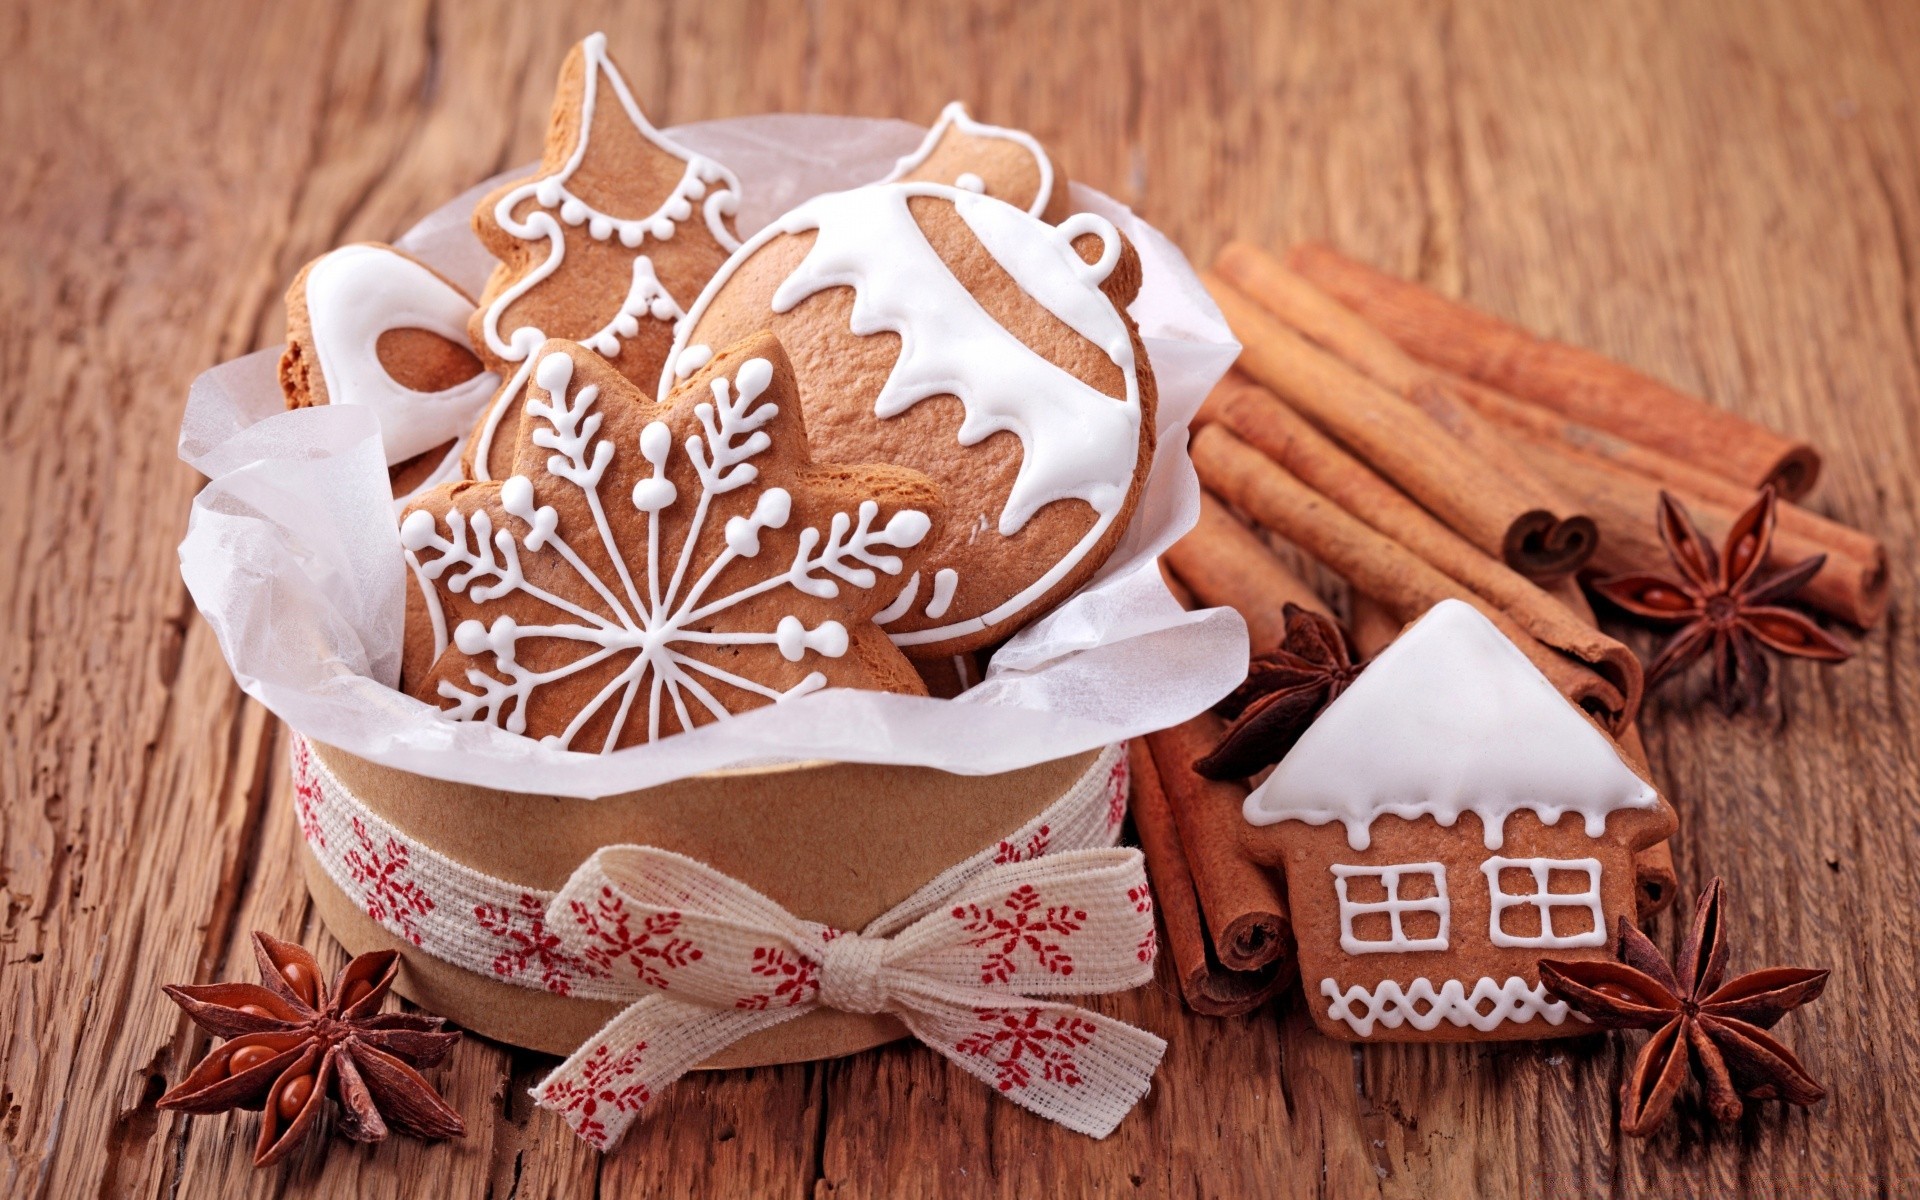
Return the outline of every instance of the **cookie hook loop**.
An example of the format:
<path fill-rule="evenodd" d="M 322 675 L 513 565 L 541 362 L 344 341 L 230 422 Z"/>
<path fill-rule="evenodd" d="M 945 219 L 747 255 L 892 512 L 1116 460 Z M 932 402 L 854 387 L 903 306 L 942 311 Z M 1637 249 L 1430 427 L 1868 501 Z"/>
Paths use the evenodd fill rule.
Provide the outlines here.
<path fill-rule="evenodd" d="M 1121 249 L 1121 238 L 1115 226 L 1108 220 L 1092 212 L 1081 212 L 1066 218 L 1056 228 L 1056 235 L 1068 249 L 1071 263 L 1077 274 L 1089 284 L 1096 287 L 1105 281 L 1119 261 Z M 1073 241 L 1086 234 L 1092 234 L 1102 241 L 1102 253 L 1093 263 L 1087 263 L 1073 246 Z"/>

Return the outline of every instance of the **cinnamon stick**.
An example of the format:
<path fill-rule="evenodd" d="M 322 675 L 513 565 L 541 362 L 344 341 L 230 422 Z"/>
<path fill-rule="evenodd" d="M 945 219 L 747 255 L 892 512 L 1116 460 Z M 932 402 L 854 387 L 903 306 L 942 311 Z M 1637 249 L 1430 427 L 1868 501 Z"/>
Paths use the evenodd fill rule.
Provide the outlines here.
<path fill-rule="evenodd" d="M 1783 497 L 1796 500 L 1812 489 L 1821 464 L 1814 449 L 1591 351 L 1536 336 L 1518 326 L 1341 255 L 1324 245 L 1304 243 L 1289 251 L 1287 265 L 1373 324 L 1412 356 L 1491 385 L 1572 418 L 1709 469 L 1731 481 L 1754 489 L 1771 482 Z"/>
<path fill-rule="evenodd" d="M 1442 599 L 1457 598 L 1475 606 L 1523 651 L 1561 691 L 1610 729 L 1618 729 L 1631 717 L 1625 694 L 1591 667 L 1549 648 L 1521 627 L 1507 613 L 1309 487 L 1284 468 L 1221 425 L 1209 425 L 1194 436 L 1191 455 L 1204 484 L 1265 527 L 1288 538 L 1361 591 L 1380 599 L 1403 624 L 1417 618 Z"/>
<path fill-rule="evenodd" d="M 1231 971 L 1218 963 L 1201 914 L 1195 885 L 1156 767 L 1143 738 L 1129 744 L 1132 785 L 1131 815 L 1144 853 L 1161 929 L 1183 997 L 1190 1011 L 1209 1016 L 1234 1016 L 1253 1010 L 1277 992 L 1291 975 L 1283 972 L 1284 961 L 1277 959 L 1259 970 L 1248 972 Z"/>
<path fill-rule="evenodd" d="M 1317 491 L 1499 610 L 1540 643 L 1580 661 L 1615 688 L 1627 713 L 1637 709 L 1643 682 L 1641 665 L 1630 649 L 1580 619 L 1540 587 L 1473 546 L 1354 459 L 1272 393 L 1231 373 L 1208 398 L 1222 425 Z"/>
<path fill-rule="evenodd" d="M 1370 659 L 1376 656 L 1397 638 L 1405 626 L 1382 602 L 1363 592 L 1356 591 L 1351 595 L 1349 631 L 1356 654 L 1362 659 Z"/>
<path fill-rule="evenodd" d="M 1291 930 L 1284 899 L 1269 874 L 1246 858 L 1240 847 L 1239 832 L 1245 822 L 1241 811 L 1248 790 L 1244 785 L 1209 780 L 1192 771 L 1192 763 L 1216 748 L 1225 724 L 1211 713 L 1204 713 L 1180 725 L 1145 736 L 1184 849 L 1210 936 L 1222 966 L 1239 971 L 1258 970 L 1289 954 Z"/>
<path fill-rule="evenodd" d="M 1523 439 L 1516 443 L 1545 474 L 1552 478 L 1601 523 L 1602 543 L 1588 569 L 1600 574 L 1670 570 L 1670 559 L 1657 534 L 1659 483 L 1606 460 L 1585 455 L 1553 443 Z M 1767 560 L 1776 570 L 1823 553 L 1827 560 L 1798 596 L 1809 604 L 1864 629 L 1873 626 L 1884 614 L 1888 600 L 1888 569 L 1883 549 L 1873 542 L 1874 557 L 1862 559 L 1848 551 L 1854 539 L 1840 539 L 1848 545 L 1817 543 L 1798 530 L 1778 526 Z M 1680 500 L 1710 538 L 1722 539 L 1743 508 L 1720 504 L 1698 496 L 1680 495 Z"/>
<path fill-rule="evenodd" d="M 1247 622 L 1250 644 L 1256 654 L 1277 647 L 1284 637 L 1284 605 L 1289 602 L 1330 617 L 1331 612 L 1310 586 L 1298 578 L 1254 532 L 1229 512 L 1217 499 L 1202 491 L 1199 521 L 1193 529 L 1163 553 L 1163 561 L 1199 602 L 1207 606 L 1235 608 Z"/>
<path fill-rule="evenodd" d="M 1583 515 L 1521 456 L 1492 423 L 1446 387 L 1445 373 L 1412 358 L 1360 316 L 1288 268 L 1273 254 L 1245 242 L 1230 242 L 1217 256 L 1213 270 L 1286 324 L 1383 387 L 1403 397 L 1479 457 L 1502 479 L 1526 496 L 1536 511 L 1519 537 L 1522 561 L 1509 563 L 1531 578 L 1544 579 L 1569 574 L 1590 559 L 1598 538 L 1593 520 Z"/>
<path fill-rule="evenodd" d="M 1473 544 L 1518 570 L 1550 578 L 1578 566 L 1580 547 L 1554 549 L 1549 543 L 1558 520 L 1545 497 L 1529 495 L 1422 410 L 1312 344 L 1227 281 L 1209 272 L 1204 282 L 1243 347 L 1238 364 L 1243 371 L 1283 396 Z"/>
<path fill-rule="evenodd" d="M 1710 504 L 1730 512 L 1741 512 L 1757 500 L 1757 493 L 1688 463 L 1578 423 L 1485 386 L 1458 379 L 1453 385 L 1455 393 L 1516 440 L 1537 442 L 1653 480 L 1678 497 L 1690 510 Z M 1885 544 L 1878 538 L 1785 500 L 1776 506 L 1777 537 L 1798 539 L 1796 543 L 1843 561 L 1835 566 L 1857 581 L 1861 614 L 1876 620 L 1884 612 L 1888 579 Z"/>

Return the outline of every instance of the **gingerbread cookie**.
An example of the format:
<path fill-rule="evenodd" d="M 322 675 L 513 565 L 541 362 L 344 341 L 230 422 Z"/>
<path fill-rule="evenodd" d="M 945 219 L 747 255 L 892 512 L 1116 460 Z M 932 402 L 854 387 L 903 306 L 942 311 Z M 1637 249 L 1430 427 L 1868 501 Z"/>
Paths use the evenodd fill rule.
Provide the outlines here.
<path fill-rule="evenodd" d="M 1304 990 L 1316 1024 L 1327 1035 L 1357 1041 L 1446 1041 L 1532 1039 L 1586 1032 L 1588 1028 L 1542 988 L 1537 967 L 1539 958 L 1608 960 L 1616 923 L 1636 916 L 1635 854 L 1674 832 L 1674 812 L 1598 727 L 1564 697 L 1492 623 L 1466 603 L 1448 599 L 1407 629 L 1325 710 L 1244 804 L 1255 854 L 1284 868 Z"/>
<path fill-rule="evenodd" d="M 1083 212 L 1054 227 L 990 196 L 937 184 L 899 182 L 815 197 L 760 231 L 721 269 L 681 324 L 661 393 L 706 362 L 712 348 L 764 328 L 774 331 L 793 358 L 810 438 L 819 453 L 840 462 L 887 463 L 914 468 L 934 480 L 947 502 L 948 524 L 928 547 L 925 567 L 911 576 L 876 619 L 916 658 L 945 656 L 1001 642 L 1084 583 L 1120 539 L 1145 480 L 1155 447 L 1155 389 L 1144 351 L 1126 310 L 1139 286 L 1139 258 L 1109 221 Z"/>
<path fill-rule="evenodd" d="M 923 694 L 918 675 L 871 620 L 898 579 L 911 574 L 940 521 L 939 495 L 926 479 L 902 468 L 827 466 L 810 456 L 790 365 L 777 340 L 764 334 L 734 345 L 657 406 L 593 351 L 557 338 L 535 352 L 512 473 L 504 481 L 443 484 L 410 508 L 400 529 L 409 564 L 430 605 L 429 624 L 408 630 L 408 639 L 431 639 L 433 664 L 408 690 L 458 719 L 481 720 L 567 748 L 599 752 L 636 744 L 831 685 Z"/>
<path fill-rule="evenodd" d="M 352 244 L 322 255 L 305 266 L 287 291 L 288 345 L 279 363 L 279 378 L 290 408 L 324 404 L 355 404 L 370 408 L 378 418 L 395 496 L 404 496 L 452 472 L 457 460 L 454 448 L 498 386 L 498 377 L 487 372 L 467 344 L 467 324 L 475 302 L 432 269 L 403 252 L 382 244 Z"/>
<path fill-rule="evenodd" d="M 948 104 L 917 150 L 902 158 L 883 182 L 926 182 L 946 184 L 1001 199 L 1051 224 L 1058 224 L 1069 212 L 1068 183 L 1037 139 L 1025 131 L 989 125 L 972 119 L 961 101 Z"/>
<path fill-rule="evenodd" d="M 506 382 L 476 432 L 466 458 L 468 474 L 477 479 L 499 478 L 511 468 L 526 364 L 548 337 L 579 341 L 609 361 L 629 379 L 652 388 L 673 338 L 673 322 L 739 242 L 729 225 L 737 203 L 738 181 L 725 168 L 668 140 L 650 124 L 606 49 L 605 36 L 597 32 L 575 47 L 563 64 L 539 174 L 487 195 L 475 212 L 474 230 L 499 260 L 470 325 L 473 345 Z"/>

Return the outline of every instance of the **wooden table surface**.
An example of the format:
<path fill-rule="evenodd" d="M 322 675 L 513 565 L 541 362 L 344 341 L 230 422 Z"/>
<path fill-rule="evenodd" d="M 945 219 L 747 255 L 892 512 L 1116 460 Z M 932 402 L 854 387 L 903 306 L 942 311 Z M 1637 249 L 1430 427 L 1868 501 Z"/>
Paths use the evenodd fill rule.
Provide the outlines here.
<path fill-rule="evenodd" d="M 0 1196 L 300 1195 L 1003 1195 L 1889 1194 L 1920 1180 L 1915 910 L 1920 891 L 1920 677 L 1913 560 L 1920 531 L 1920 7 L 1902 0 L 1631 0 L 1617 3 L 937 4 L 911 11 L 681 0 L 548 17 L 537 4 L 377 2 L 164 5 L 8 0 L 0 150 L 0 583 L 5 727 L 0 773 Z M 1827 467 L 1813 507 L 1883 535 L 1894 558 L 1893 610 L 1842 668 L 1789 667 L 1766 714 L 1729 722 L 1690 684 L 1651 702 L 1645 726 L 1656 772 L 1685 822 L 1674 848 L 1687 894 L 1717 873 L 1729 880 L 1736 969 L 1776 962 L 1833 967 L 1828 995 L 1780 1027 L 1831 1096 L 1810 1113 L 1768 1105 L 1721 1129 L 1690 1099 L 1667 1131 L 1643 1143 L 1617 1135 L 1615 1094 L 1630 1048 L 1621 1041 L 1357 1050 L 1315 1036 L 1293 998 L 1239 1021 L 1190 1018 L 1166 983 L 1102 1005 L 1171 1041 L 1154 1092 L 1109 1140 L 1093 1143 L 1003 1103 L 933 1054 L 901 1045 L 842 1061 L 690 1078 L 612 1155 L 593 1154 L 525 1096 L 552 1060 L 469 1039 L 439 1076 L 472 1132 L 451 1145 L 315 1143 L 278 1169 L 251 1169 L 252 1116 L 183 1119 L 153 1106 L 207 1043 L 157 990 L 162 982 L 252 977 L 246 932 L 262 928 L 339 953 L 312 917 L 294 862 L 283 728 L 237 689 L 178 575 L 175 553 L 199 479 L 174 458 L 185 386 L 205 366 L 281 340 L 281 290 L 303 261 L 345 240 L 389 238 L 460 188 L 537 154 L 554 74 L 569 42 L 601 27 L 661 123 L 786 109 L 929 118 L 950 97 L 1038 133 L 1073 174 L 1133 204 L 1202 261 L 1230 235 L 1280 242 L 1313 235 L 1552 334 L 1595 346 L 1818 443 Z"/>

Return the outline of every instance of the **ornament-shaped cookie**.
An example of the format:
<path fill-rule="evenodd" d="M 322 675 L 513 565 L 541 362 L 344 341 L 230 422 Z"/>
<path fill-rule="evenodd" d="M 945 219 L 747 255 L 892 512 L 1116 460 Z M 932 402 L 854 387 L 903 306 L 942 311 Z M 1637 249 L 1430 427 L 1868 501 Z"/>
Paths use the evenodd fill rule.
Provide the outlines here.
<path fill-rule="evenodd" d="M 1068 182 L 1039 141 L 1026 131 L 985 124 L 972 118 L 961 101 L 948 104 L 919 147 L 901 159 L 883 182 L 925 182 L 946 184 L 1003 200 L 1051 224 L 1057 224 L 1069 214 Z"/>
<path fill-rule="evenodd" d="M 605 36 L 596 32 L 573 49 L 562 66 L 540 170 L 533 178 L 499 188 L 482 200 L 475 213 L 474 230 L 499 260 L 471 323 L 472 344 L 506 383 L 475 434 L 465 462 L 473 479 L 499 478 L 511 467 L 519 399 L 529 358 L 549 337 L 577 341 L 596 351 L 629 379 L 652 388 L 672 340 L 674 322 L 739 242 L 729 225 L 737 204 L 738 182 L 724 167 L 677 144 L 652 127 L 607 51 Z"/>
<path fill-rule="evenodd" d="M 1155 442 L 1153 381 L 1137 331 L 1125 311 L 1140 286 L 1138 256 L 1109 221 L 1083 212 L 1054 227 L 993 197 L 938 184 L 899 182 L 815 197 L 758 232 L 723 267 L 682 322 L 662 391 L 706 362 L 712 348 L 764 328 L 774 331 L 793 358 L 810 438 L 820 454 L 842 462 L 885 463 L 914 468 L 934 480 L 947 504 L 948 523 L 929 545 L 925 562 L 875 619 L 916 659 L 945 656 L 999 643 L 1090 578 L 1122 535 L 1146 478 Z"/>
<path fill-rule="evenodd" d="M 809 452 L 790 366 L 776 339 L 762 333 L 726 351 L 658 405 L 593 352 L 572 342 L 552 340 L 535 353 L 511 475 L 499 482 L 460 481 L 438 487 L 409 509 L 400 531 L 415 583 L 429 601 L 429 623 L 408 629 L 408 639 L 431 639 L 433 666 L 408 687 L 455 719 L 486 721 L 560 747 L 593 752 L 622 748 L 702 725 L 741 711 L 833 686 L 923 693 L 911 665 L 870 620 L 900 579 L 910 576 L 941 518 L 938 494 L 927 480 L 905 469 L 817 464 Z"/>
<path fill-rule="evenodd" d="M 468 347 L 467 324 L 475 309 L 474 301 L 431 268 L 392 246 L 370 243 L 344 246 L 307 263 L 287 291 L 288 345 L 279 363 L 279 378 L 290 408 L 333 403 L 367 406 L 378 418 L 395 496 L 404 497 L 452 473 L 457 464 L 457 445 L 500 384 Z"/>

